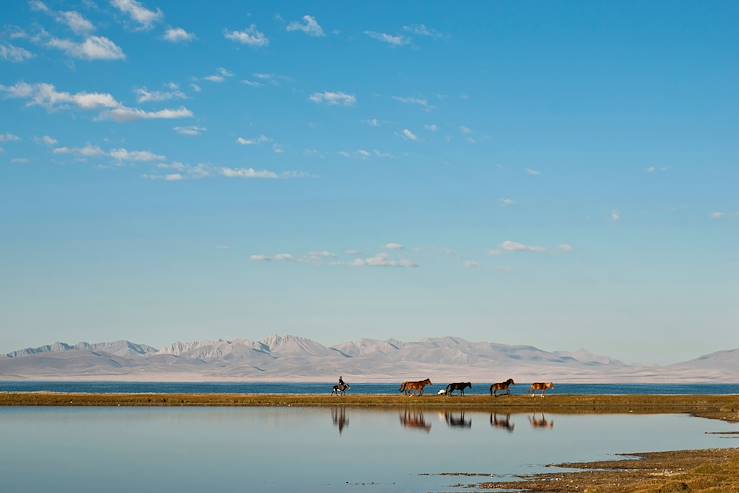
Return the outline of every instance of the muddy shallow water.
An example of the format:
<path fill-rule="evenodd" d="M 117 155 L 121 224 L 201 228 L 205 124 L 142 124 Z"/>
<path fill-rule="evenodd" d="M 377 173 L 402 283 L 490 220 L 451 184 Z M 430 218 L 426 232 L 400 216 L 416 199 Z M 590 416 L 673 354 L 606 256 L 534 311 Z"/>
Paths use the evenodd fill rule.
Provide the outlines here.
<path fill-rule="evenodd" d="M 439 473 L 476 473 L 506 478 L 514 474 L 541 472 L 550 463 L 610 459 L 615 453 L 737 446 L 724 435 L 704 432 L 737 431 L 738 425 L 682 415 L 608 415 L 492 414 L 488 412 L 348 409 L 340 408 L 0 408 L 0 475 L 3 491 L 112 492 L 137 491 L 237 491 L 241 492 L 402 491 L 453 491 L 452 484 L 483 481 L 484 477 L 469 478 L 444 475 Z"/>

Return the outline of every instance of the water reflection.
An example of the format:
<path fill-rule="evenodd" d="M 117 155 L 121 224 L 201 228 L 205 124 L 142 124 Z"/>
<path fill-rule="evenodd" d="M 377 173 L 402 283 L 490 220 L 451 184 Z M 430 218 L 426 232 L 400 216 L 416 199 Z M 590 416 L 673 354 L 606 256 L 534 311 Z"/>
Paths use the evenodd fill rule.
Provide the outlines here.
<path fill-rule="evenodd" d="M 498 428 L 502 428 L 511 433 L 514 431 L 515 425 L 510 419 L 511 415 L 507 413 L 504 418 L 498 417 L 497 413 L 490 413 L 490 423 L 492 427 Z"/>
<path fill-rule="evenodd" d="M 534 414 L 528 418 L 530 423 L 533 428 L 550 429 L 554 429 L 554 423 L 552 420 L 548 420 L 542 412 L 539 418 Z"/>
<path fill-rule="evenodd" d="M 404 428 L 417 429 L 429 433 L 431 429 L 431 424 L 426 422 L 422 411 L 418 410 L 405 409 L 402 413 L 399 414 L 400 423 Z"/>
<path fill-rule="evenodd" d="M 344 407 L 336 407 L 331 409 L 331 418 L 334 426 L 338 427 L 340 435 L 342 434 L 344 428 L 348 427 L 349 421 L 347 417 L 346 410 Z"/>
<path fill-rule="evenodd" d="M 448 411 L 444 411 L 444 417 L 446 422 L 449 427 L 462 428 L 471 428 L 472 423 L 470 419 L 465 419 L 465 415 L 464 411 L 459 411 L 458 415 L 455 413 Z"/>

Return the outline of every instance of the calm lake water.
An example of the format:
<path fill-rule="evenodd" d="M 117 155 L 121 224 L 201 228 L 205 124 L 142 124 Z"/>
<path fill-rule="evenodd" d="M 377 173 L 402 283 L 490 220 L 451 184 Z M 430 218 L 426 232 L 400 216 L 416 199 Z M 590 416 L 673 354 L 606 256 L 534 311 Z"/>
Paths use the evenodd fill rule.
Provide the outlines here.
<path fill-rule="evenodd" d="M 99 393 L 236 393 L 259 394 L 312 394 L 329 393 L 334 382 L 328 383 L 173 383 L 151 382 L 0 382 L 0 392 L 37 391 Z M 554 393 L 576 395 L 677 394 L 689 395 L 698 394 L 739 394 L 739 384 L 557 384 Z M 351 386 L 350 394 L 398 394 L 399 383 L 385 384 L 353 384 L 349 382 Z M 473 383 L 472 389 L 467 389 L 466 394 L 489 394 L 490 383 Z M 529 388 L 527 384 L 512 386 L 512 394 L 526 394 Z M 446 383 L 438 383 L 427 389 L 427 393 L 435 393 L 440 389 L 445 388 Z"/>
<path fill-rule="evenodd" d="M 704 433 L 708 431 L 737 431 L 737 425 L 680 415 L 610 415 L 578 416 L 529 414 L 495 415 L 485 412 L 421 412 L 417 410 L 388 410 L 287 408 L 0 408 L 0 475 L 3 492 L 164 492 L 321 492 L 325 491 L 370 492 L 466 491 L 450 487 L 454 484 L 486 480 L 482 478 L 419 475 L 425 473 L 468 472 L 504 475 L 539 472 L 547 463 L 606 459 L 619 452 L 647 451 L 736 446 L 736 440 Z"/>

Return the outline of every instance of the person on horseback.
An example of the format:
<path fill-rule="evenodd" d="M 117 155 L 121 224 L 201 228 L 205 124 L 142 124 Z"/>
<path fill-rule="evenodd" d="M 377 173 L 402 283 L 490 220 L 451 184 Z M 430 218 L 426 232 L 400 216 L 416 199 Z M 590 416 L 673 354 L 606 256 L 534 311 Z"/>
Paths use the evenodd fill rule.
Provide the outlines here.
<path fill-rule="evenodd" d="M 343 380 L 343 376 L 340 376 L 339 379 L 338 383 L 340 387 L 345 385 L 345 382 Z"/>

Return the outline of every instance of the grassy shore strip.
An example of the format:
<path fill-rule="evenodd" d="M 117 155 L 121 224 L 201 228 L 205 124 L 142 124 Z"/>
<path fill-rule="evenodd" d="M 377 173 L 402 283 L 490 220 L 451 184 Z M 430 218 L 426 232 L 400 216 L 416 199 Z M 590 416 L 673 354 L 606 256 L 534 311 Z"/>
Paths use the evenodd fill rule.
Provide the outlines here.
<path fill-rule="evenodd" d="M 685 492 L 718 493 L 739 492 L 739 448 L 727 449 L 695 450 L 684 451 L 628 454 L 640 460 L 618 460 L 583 463 L 574 463 L 559 464 L 555 466 L 579 469 L 584 471 L 540 474 L 524 477 L 521 481 L 507 482 L 488 482 L 473 486 L 482 489 L 499 489 L 534 492 L 569 493 L 585 492 L 592 493 L 601 492 L 658 493 Z"/>
<path fill-rule="evenodd" d="M 423 409 L 439 409 L 448 408 L 511 413 L 544 412 L 567 414 L 633 413 L 640 414 L 686 413 L 698 416 L 739 422 L 739 396 L 626 395 L 616 396 L 599 395 L 591 396 L 551 395 L 544 398 L 524 396 L 517 396 L 493 398 L 488 396 L 447 397 L 439 396 L 409 397 L 398 395 L 349 395 L 342 397 L 325 395 L 209 394 L 76 394 L 54 393 L 0 393 L 0 405 L 5 406 L 232 406 L 255 407 L 327 407 L 340 405 L 348 407 L 367 408 L 390 408 L 409 407 Z"/>

